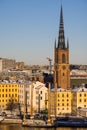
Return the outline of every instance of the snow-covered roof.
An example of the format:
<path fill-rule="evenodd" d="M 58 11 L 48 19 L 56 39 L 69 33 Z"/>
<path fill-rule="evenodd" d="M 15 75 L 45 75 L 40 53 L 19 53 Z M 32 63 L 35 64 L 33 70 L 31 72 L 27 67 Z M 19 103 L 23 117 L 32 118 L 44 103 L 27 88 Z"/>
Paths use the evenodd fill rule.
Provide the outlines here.
<path fill-rule="evenodd" d="M 71 76 L 75 75 L 73 76 L 78 75 L 86 75 L 87 77 L 87 71 L 83 70 L 74 69 L 76 70 L 72 70 L 70 73 Z"/>
<path fill-rule="evenodd" d="M 87 88 L 86 88 L 83 86 L 79 87 L 74 87 L 76 88 L 72 89 L 72 92 L 87 92 Z"/>
<path fill-rule="evenodd" d="M 69 92 L 71 90 L 62 88 L 57 88 L 57 92 Z M 50 90 L 52 91 L 56 91 L 54 87 L 53 89 Z"/>

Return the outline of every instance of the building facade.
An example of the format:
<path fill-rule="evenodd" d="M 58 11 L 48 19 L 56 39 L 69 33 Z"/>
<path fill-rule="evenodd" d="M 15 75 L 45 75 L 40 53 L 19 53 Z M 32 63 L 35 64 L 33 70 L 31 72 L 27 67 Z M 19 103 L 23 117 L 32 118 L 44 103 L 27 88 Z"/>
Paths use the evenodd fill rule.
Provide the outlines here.
<path fill-rule="evenodd" d="M 62 115 L 71 114 L 71 109 L 72 95 L 71 91 L 66 89 L 60 88 L 58 88 L 56 92 L 55 89 L 52 89 L 51 92 L 51 114 L 56 116 L 57 118 L 58 115 Z"/>
<path fill-rule="evenodd" d="M 23 83 L 22 82 L 19 86 L 19 100 L 21 108 L 22 113 L 23 112 L 26 111 L 26 113 L 31 113 L 31 110 L 33 114 L 35 113 L 39 113 L 41 111 L 47 109 L 47 102 L 46 102 L 48 98 L 48 94 L 47 90 L 49 90 L 44 86 L 46 85 L 38 81 L 35 82 Z"/>
<path fill-rule="evenodd" d="M 69 57 L 69 44 L 67 39 L 67 46 L 65 43 L 64 28 L 63 15 L 62 6 L 61 4 L 60 18 L 59 33 L 58 39 L 58 43 L 56 45 L 56 40 L 55 40 L 54 55 L 54 83 L 55 87 L 57 84 L 57 88 L 59 87 L 67 89 L 68 88 L 70 88 L 70 72 Z"/>
<path fill-rule="evenodd" d="M 6 105 L 10 102 L 11 102 L 12 98 L 14 102 L 17 103 L 18 103 L 18 91 L 19 85 L 16 83 L 2 82 L 0 82 L 0 110 L 5 110 L 6 109 Z"/>
<path fill-rule="evenodd" d="M 78 89 L 78 87 L 73 89 L 72 92 L 72 114 L 77 115 L 77 111 L 80 109 L 86 109 L 87 107 L 87 88 L 86 88 L 83 86 L 79 87 Z"/>

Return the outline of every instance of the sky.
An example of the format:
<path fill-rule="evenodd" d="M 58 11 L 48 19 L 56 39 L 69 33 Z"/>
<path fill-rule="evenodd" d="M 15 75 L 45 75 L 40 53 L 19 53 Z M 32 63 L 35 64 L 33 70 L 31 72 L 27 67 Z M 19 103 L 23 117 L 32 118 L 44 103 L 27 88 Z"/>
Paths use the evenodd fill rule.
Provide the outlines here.
<path fill-rule="evenodd" d="M 54 45 L 55 39 L 58 40 L 59 22 L 60 16 L 60 12 L 61 0 L 0 0 L 0 57 L 5 58 L 11 58 L 16 60 L 17 61 L 23 61 L 26 63 L 24 64 L 33 65 L 45 65 L 49 64 L 47 58 L 49 56 L 52 60 L 52 64 L 54 64 Z M 87 0 L 62 0 L 63 11 L 64 25 L 65 34 L 65 38 L 66 42 L 68 37 L 69 40 L 69 50 L 70 64 L 87 64 L 87 12 Z"/>

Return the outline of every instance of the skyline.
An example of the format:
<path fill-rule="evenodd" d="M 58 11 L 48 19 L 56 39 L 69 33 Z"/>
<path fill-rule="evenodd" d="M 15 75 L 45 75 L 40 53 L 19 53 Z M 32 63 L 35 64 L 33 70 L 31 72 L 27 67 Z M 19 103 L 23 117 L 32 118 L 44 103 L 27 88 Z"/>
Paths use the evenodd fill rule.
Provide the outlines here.
<path fill-rule="evenodd" d="M 18 61 L 23 61 L 27 64 L 32 65 L 30 64 L 42 65 L 49 64 L 47 60 L 47 57 L 53 58 L 51 59 L 54 60 L 54 46 L 55 38 L 58 39 L 59 24 L 60 16 L 60 7 L 61 3 L 60 0 L 36 0 L 38 1 L 32 0 L 33 1 L 25 0 L 27 1 L 21 0 L 7 0 L 1 0 L 0 3 L 0 53 L 0 57 L 11 58 L 15 59 Z M 67 4 L 64 0 L 62 0 L 63 14 L 64 24 L 65 38 L 66 42 L 68 37 L 69 41 L 69 45 L 70 59 L 70 64 L 87 64 L 86 57 L 87 53 L 86 52 L 87 44 L 87 40 L 86 36 L 87 32 L 87 18 L 86 14 L 87 10 L 87 1 L 85 0 L 76 0 L 78 1 L 67 0 Z M 52 61 L 52 65 L 53 63 L 55 61 Z"/>

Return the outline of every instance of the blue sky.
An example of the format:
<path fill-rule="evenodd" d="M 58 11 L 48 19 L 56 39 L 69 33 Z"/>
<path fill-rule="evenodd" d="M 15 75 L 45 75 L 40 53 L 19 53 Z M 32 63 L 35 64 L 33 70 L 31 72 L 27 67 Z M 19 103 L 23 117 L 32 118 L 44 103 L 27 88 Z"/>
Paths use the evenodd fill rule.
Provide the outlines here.
<path fill-rule="evenodd" d="M 0 0 L 0 57 L 11 58 L 15 59 L 18 61 L 24 61 L 25 63 L 30 65 L 35 64 L 44 65 L 48 64 L 47 57 L 54 59 L 54 45 L 55 37 L 57 40 L 59 28 L 60 8 L 60 0 Z M 66 42 L 68 37 L 69 40 L 70 48 L 70 64 L 87 64 L 87 12 L 87 0 L 62 0 L 63 10 L 64 23 L 65 35 Z"/>

